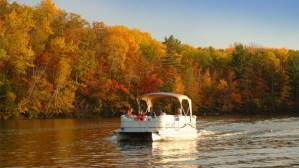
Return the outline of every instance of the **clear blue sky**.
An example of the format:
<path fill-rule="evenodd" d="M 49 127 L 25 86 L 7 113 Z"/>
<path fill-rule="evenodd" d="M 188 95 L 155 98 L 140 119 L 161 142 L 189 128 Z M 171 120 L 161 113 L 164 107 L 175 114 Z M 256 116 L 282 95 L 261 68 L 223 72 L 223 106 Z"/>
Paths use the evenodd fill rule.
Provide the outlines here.
<path fill-rule="evenodd" d="M 279 48 L 284 47 L 292 49 L 299 49 L 299 0 L 53 0 L 59 8 L 61 8 L 68 12 L 78 13 L 84 18 L 90 21 L 102 21 L 109 25 L 124 25 L 133 28 L 133 27 L 151 33 L 153 37 L 159 40 L 163 40 L 165 36 L 168 36 L 172 34 L 184 43 L 202 47 L 211 46 L 218 48 L 226 48 L 237 42 L 245 44 L 253 44 L 265 47 L 272 47 Z M 35 0 L 15 0 L 18 2 L 30 5 L 36 5 L 41 1 Z"/>

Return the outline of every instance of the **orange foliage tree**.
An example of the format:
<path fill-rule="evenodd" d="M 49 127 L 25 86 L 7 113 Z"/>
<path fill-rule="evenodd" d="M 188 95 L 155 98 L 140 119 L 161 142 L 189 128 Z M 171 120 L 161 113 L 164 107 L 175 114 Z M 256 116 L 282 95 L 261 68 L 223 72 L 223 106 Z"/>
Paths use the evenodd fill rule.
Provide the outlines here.
<path fill-rule="evenodd" d="M 44 0 L 35 7 L 26 6 L 4 0 L 0 0 L 0 117 L 6 118 L 19 116 L 34 117 L 48 117 L 75 115 L 80 116 L 95 114 L 110 116 L 120 115 L 131 105 L 136 106 L 136 99 L 139 95 L 150 92 L 165 91 L 187 94 L 193 101 L 194 114 L 257 113 L 299 112 L 299 51 L 284 49 L 262 48 L 237 44 L 230 48 L 224 49 L 216 49 L 212 47 L 198 48 L 183 43 L 172 35 L 165 38 L 163 42 L 156 40 L 148 33 L 135 29 L 130 29 L 124 26 L 108 26 L 101 22 L 90 23 L 78 15 L 61 10 L 50 0 Z"/>

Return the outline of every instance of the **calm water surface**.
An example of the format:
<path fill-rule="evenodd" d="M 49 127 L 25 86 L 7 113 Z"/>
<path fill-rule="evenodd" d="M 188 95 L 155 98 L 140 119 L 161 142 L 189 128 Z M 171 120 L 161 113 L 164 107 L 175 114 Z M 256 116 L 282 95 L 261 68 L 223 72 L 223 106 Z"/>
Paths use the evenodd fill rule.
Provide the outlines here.
<path fill-rule="evenodd" d="M 299 167 L 299 118 L 268 119 L 230 118 L 221 119 L 217 118 L 208 118 L 198 120 L 198 125 L 200 138 L 195 141 L 170 141 L 149 143 L 141 142 L 120 143 L 116 142 L 113 132 L 119 125 L 119 119 L 98 119 L 88 120 L 84 119 L 46 120 L 0 121 L 0 167 L 14 167 L 18 166 L 25 167 L 41 166 L 56 167 L 281 167 Z"/>

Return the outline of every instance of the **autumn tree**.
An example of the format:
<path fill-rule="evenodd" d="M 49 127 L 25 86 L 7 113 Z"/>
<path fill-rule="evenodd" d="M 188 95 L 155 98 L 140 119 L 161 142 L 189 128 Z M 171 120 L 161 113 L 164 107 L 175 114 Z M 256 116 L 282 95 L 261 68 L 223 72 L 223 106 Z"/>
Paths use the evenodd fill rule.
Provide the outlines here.
<path fill-rule="evenodd" d="M 299 101 L 299 52 L 297 51 L 290 51 L 289 56 L 286 62 L 287 64 L 287 69 L 290 79 L 291 92 L 291 96 L 295 106 L 294 108 L 296 112 L 297 113 L 298 113 Z"/>
<path fill-rule="evenodd" d="M 268 48 L 238 44 L 226 49 L 219 49 L 212 47 L 196 47 L 183 43 L 172 35 L 165 38 L 162 42 L 152 37 L 149 33 L 123 26 L 109 26 L 102 22 L 89 22 L 77 14 L 64 11 L 60 9 L 50 0 L 43 0 L 36 6 L 32 7 L 5 0 L 0 0 L 0 118 L 6 118 L 22 116 L 47 118 L 56 117 L 97 115 L 114 116 L 122 114 L 130 105 L 136 108 L 136 98 L 142 94 L 161 91 L 181 93 L 189 96 L 193 102 L 193 110 L 195 114 L 226 114 L 230 113 L 247 114 L 275 114 L 281 112 L 287 113 L 293 111 L 298 113 L 299 105 L 299 51 L 295 50 Z M 174 107 L 167 106 L 169 110 Z"/>

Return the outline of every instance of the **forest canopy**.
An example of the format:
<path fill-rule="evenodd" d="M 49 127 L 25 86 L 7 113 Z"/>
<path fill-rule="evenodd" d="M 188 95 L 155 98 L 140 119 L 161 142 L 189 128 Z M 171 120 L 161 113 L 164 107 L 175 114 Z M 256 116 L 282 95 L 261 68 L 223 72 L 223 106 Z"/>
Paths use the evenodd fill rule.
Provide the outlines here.
<path fill-rule="evenodd" d="M 136 97 L 144 93 L 160 91 L 181 93 L 189 96 L 193 101 L 193 109 L 196 114 L 252 114 L 299 113 L 299 51 L 280 48 L 264 48 L 256 46 L 248 46 L 236 43 L 230 48 L 223 49 L 194 47 L 183 43 L 172 35 L 167 37 L 161 42 L 155 39 L 148 33 L 135 29 L 130 29 L 124 26 L 110 26 L 100 22 L 90 22 L 73 13 L 68 13 L 60 9 L 50 0 L 43 0 L 38 6 L 32 7 L 5 0 L 0 0 L 0 118 L 27 117 L 33 117 L 48 118 L 69 115 L 82 116 L 93 114 L 108 116 L 120 115 L 131 104 L 136 105 Z"/>

